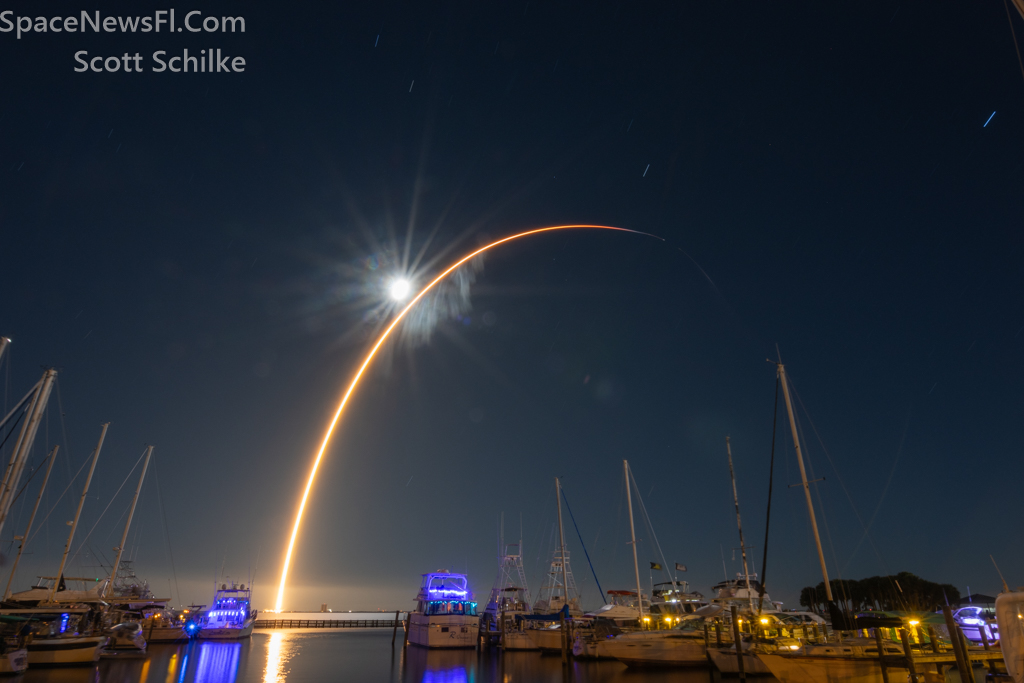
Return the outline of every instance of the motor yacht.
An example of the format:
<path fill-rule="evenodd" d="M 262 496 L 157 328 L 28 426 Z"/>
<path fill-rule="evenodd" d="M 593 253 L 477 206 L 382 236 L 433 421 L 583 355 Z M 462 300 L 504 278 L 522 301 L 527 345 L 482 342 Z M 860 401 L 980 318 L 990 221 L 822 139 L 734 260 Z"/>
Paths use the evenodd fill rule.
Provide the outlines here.
<path fill-rule="evenodd" d="M 466 576 L 443 569 L 433 573 L 423 574 L 420 590 L 416 597 L 417 609 L 409 614 L 409 643 L 428 648 L 468 648 L 475 647 L 479 631 L 480 618 L 477 613 L 477 605 L 469 588 Z"/>

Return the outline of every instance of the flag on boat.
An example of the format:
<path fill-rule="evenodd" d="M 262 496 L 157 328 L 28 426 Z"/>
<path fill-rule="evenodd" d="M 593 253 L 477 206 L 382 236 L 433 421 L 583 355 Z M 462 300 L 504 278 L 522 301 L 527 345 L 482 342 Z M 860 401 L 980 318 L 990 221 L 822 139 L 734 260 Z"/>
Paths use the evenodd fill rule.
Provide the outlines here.
<path fill-rule="evenodd" d="M 654 562 L 650 562 L 650 566 L 651 570 L 662 570 L 662 565 L 658 563 Z"/>
<path fill-rule="evenodd" d="M 686 572 L 687 570 L 686 566 L 679 563 L 675 563 L 675 570 L 677 571 Z"/>

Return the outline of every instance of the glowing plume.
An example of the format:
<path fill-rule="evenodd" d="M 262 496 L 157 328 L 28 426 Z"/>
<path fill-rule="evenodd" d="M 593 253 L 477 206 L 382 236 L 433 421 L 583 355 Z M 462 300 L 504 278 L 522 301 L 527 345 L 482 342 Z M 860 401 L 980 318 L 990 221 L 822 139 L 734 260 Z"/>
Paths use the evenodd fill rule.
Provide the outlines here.
<path fill-rule="evenodd" d="M 466 262 L 494 247 L 527 236 L 554 231 L 572 229 L 603 229 L 652 236 L 648 233 L 609 226 L 597 225 L 563 225 L 546 227 L 526 231 L 503 238 L 483 246 L 460 258 L 420 290 L 416 295 L 395 317 L 372 346 L 359 367 L 343 396 L 327 429 L 311 470 L 299 504 L 286 552 L 276 601 L 275 610 L 281 612 L 288 571 L 305 507 L 321 461 L 343 411 L 350 397 L 373 358 L 393 330 L 412 308 L 436 285 Z"/>

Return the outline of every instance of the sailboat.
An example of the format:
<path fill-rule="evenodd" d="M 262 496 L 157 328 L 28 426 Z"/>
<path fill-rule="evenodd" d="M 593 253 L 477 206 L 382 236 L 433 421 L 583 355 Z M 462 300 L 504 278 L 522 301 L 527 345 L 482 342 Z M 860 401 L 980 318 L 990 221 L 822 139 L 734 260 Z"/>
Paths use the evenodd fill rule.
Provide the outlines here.
<path fill-rule="evenodd" d="M 712 588 L 717 593 L 713 601 L 734 613 L 738 624 L 729 631 L 733 633 L 740 633 L 741 613 L 750 625 L 754 619 L 764 620 L 760 623 L 767 624 L 768 619 L 762 615 L 763 611 L 755 609 L 755 600 L 763 604 L 761 599 L 769 597 L 764 593 L 764 587 L 758 583 L 756 574 L 750 573 L 742 527 L 734 467 L 731 452 L 731 439 L 726 436 L 726 448 L 740 544 L 743 573 L 737 575 L 736 579 L 723 581 Z M 740 664 L 737 658 L 737 644 L 734 637 L 730 646 L 708 647 L 708 657 L 721 673 L 740 673 Z M 742 670 L 744 674 L 763 675 L 771 674 L 768 669 L 759 659 L 748 643 L 744 641 L 741 633 L 739 645 L 742 653 Z M 772 604 L 769 598 L 767 604 Z"/>
<path fill-rule="evenodd" d="M 92 664 L 98 660 L 109 639 L 106 635 L 96 633 L 105 605 L 102 599 L 110 579 L 69 578 L 64 575 L 69 553 L 109 424 L 102 425 L 99 441 L 94 451 L 91 464 L 71 527 L 57 574 L 52 577 L 40 577 L 40 581 L 30 589 L 9 596 L 9 602 L 20 603 L 40 616 L 33 628 L 33 637 L 27 645 L 29 665 L 43 666 L 56 665 Z M 93 589 L 67 590 L 67 581 L 93 583 Z"/>
<path fill-rule="evenodd" d="M 706 650 L 702 626 L 706 618 L 719 614 L 723 609 L 718 605 L 708 605 L 680 617 L 667 616 L 665 624 L 668 628 L 656 630 L 641 630 L 604 639 L 597 649 L 598 656 L 604 653 L 632 667 L 654 666 L 701 667 L 707 666 Z M 631 494 L 631 483 L 635 486 L 627 461 L 623 459 L 635 575 L 638 595 L 642 597 Z M 645 629 L 660 626 L 661 622 L 653 623 L 649 612 L 645 614 L 643 599 L 638 602 L 641 626 Z M 662 566 L 668 565 L 662 556 Z M 673 589 L 677 588 L 673 577 Z"/>
<path fill-rule="evenodd" d="M 780 649 L 772 653 L 762 652 L 757 656 L 781 683 L 818 683 L 822 681 L 848 681 L 852 683 L 882 683 L 886 680 L 903 680 L 910 674 L 907 668 L 892 664 L 887 665 L 888 679 L 882 674 L 877 641 L 865 638 L 856 638 L 838 642 L 806 643 L 788 651 Z M 815 541 L 829 607 L 834 607 L 832 592 L 819 534 L 792 404 L 784 365 L 779 361 L 777 365 L 777 375 L 784 397 L 811 527 Z M 904 656 L 903 648 L 893 642 L 884 642 L 884 655 Z M 837 612 L 833 612 L 833 629 L 843 630 L 845 617 Z"/>

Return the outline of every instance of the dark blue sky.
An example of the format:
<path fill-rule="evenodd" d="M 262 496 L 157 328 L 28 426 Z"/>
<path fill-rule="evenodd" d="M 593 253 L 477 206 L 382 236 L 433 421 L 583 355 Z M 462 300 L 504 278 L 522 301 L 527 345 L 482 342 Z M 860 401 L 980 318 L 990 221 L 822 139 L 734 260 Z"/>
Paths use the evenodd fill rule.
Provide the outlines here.
<path fill-rule="evenodd" d="M 9 403 L 27 390 L 45 364 L 59 367 L 63 424 L 55 401 L 35 451 L 61 442 L 71 458 L 56 469 L 50 506 L 89 453 L 102 421 L 113 423 L 82 530 L 92 527 L 145 445 L 152 442 L 181 599 L 206 601 L 216 571 L 243 578 L 259 557 L 257 604 L 270 607 L 294 505 L 325 423 L 376 327 L 370 310 L 408 235 L 435 270 L 474 244 L 530 227 L 575 221 L 619 225 L 666 238 L 585 232 L 539 236 L 491 252 L 477 275 L 466 316 L 441 321 L 427 344 L 396 343 L 367 376 L 326 459 L 297 552 L 289 607 L 408 607 L 421 571 L 466 568 L 481 598 L 494 578 L 497 516 L 504 510 L 509 536 L 522 516 L 531 587 L 538 589 L 554 521 L 554 476 L 561 476 L 604 588 L 627 588 L 633 581 L 620 461 L 629 458 L 668 561 L 686 563 L 691 586 L 702 591 L 738 566 L 724 438 L 731 435 L 747 536 L 760 566 L 774 390 L 773 358 L 778 343 L 799 396 L 808 456 L 820 484 L 829 568 L 849 578 L 903 571 L 989 593 L 999 588 L 988 554 L 994 554 L 1012 586 L 1023 582 L 1016 469 L 1022 449 L 1024 313 L 1020 299 L 1024 81 L 1001 3 L 712 4 L 418 3 L 211 3 L 175 9 L 246 17 L 245 34 L 0 34 L 0 332 L 15 339 L 3 369 Z M 788 436 L 780 429 L 768 585 L 771 595 L 794 607 L 800 587 L 820 580 Z M 149 478 L 138 517 L 138 570 L 161 588 L 172 578 L 155 477 Z M 241 74 L 152 74 L 150 54 L 212 48 L 247 60 Z M 55 570 L 73 502 L 68 494 L 48 521 L 17 583 Z M 140 52 L 145 73 L 74 73 L 76 50 L 104 56 Z M 111 555 L 128 484 L 90 537 L 90 552 Z M 46 7 L 46 17 L 96 9 L 113 16 L 167 8 L 109 3 Z M 28 512 L 2 531 L 5 554 Z M 571 534 L 577 580 L 588 574 Z M 656 559 L 645 530 L 641 561 Z M 11 11 L 34 16 L 39 10 L 23 2 Z"/>

